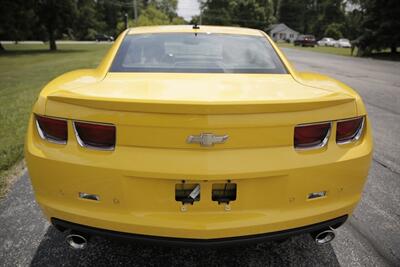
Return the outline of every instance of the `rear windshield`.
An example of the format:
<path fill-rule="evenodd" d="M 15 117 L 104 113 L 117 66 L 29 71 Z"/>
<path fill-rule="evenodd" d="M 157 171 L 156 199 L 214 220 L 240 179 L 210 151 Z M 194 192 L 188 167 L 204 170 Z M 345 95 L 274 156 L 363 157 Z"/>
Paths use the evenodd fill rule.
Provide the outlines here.
<path fill-rule="evenodd" d="M 269 73 L 282 74 L 287 73 L 282 63 L 271 45 L 266 38 L 257 36 L 200 33 L 196 35 L 192 33 L 161 33 L 157 34 L 141 34 L 127 35 L 122 43 L 110 69 L 111 72 L 172 72 L 195 73 Z"/>

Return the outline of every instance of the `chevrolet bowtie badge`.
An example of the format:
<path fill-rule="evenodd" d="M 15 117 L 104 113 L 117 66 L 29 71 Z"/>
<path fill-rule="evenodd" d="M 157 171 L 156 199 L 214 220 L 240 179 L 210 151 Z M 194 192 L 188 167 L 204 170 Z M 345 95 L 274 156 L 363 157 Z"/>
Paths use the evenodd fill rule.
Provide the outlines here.
<path fill-rule="evenodd" d="M 200 144 L 201 146 L 208 147 L 212 146 L 215 144 L 221 144 L 226 142 L 226 140 L 230 137 L 227 135 L 215 135 L 211 133 L 202 133 L 199 135 L 192 135 L 188 136 L 187 141 L 187 143 L 192 144 Z"/>

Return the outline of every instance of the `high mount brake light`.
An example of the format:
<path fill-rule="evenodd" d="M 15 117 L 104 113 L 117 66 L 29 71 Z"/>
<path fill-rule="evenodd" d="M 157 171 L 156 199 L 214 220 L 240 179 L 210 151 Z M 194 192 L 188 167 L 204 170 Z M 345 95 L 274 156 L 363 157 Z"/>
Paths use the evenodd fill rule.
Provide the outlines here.
<path fill-rule="evenodd" d="M 339 144 L 344 144 L 357 141 L 361 137 L 364 125 L 364 117 L 358 117 L 360 118 L 355 118 L 346 120 L 338 121 L 337 123 L 336 138 L 336 142 Z"/>
<path fill-rule="evenodd" d="M 114 125 L 82 122 L 75 121 L 73 123 L 78 143 L 83 147 L 95 149 L 106 150 L 114 150 L 115 146 L 116 138 L 116 129 Z"/>
<path fill-rule="evenodd" d="M 50 142 L 60 144 L 66 144 L 68 137 L 68 130 L 67 121 L 63 119 L 59 119 L 35 115 L 36 125 L 39 134 L 41 138 Z"/>
<path fill-rule="evenodd" d="M 331 128 L 331 122 L 326 122 L 322 123 L 317 123 L 313 124 L 299 125 L 295 127 L 294 136 L 294 147 L 299 150 L 306 149 L 317 149 L 325 146 L 328 141 Z"/>

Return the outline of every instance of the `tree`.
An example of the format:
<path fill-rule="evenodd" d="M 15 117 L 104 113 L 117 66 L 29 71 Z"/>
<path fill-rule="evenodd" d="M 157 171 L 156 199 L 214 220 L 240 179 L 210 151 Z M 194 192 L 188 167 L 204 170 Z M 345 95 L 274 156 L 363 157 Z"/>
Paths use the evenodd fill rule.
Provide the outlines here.
<path fill-rule="evenodd" d="M 39 23 L 45 28 L 48 36 L 49 42 L 49 46 L 50 50 L 57 50 L 56 39 L 61 37 L 63 33 L 68 33 L 68 31 L 72 29 L 74 25 L 74 21 L 77 17 L 76 2 L 75 0 L 37 0 L 36 12 L 39 19 Z"/>
<path fill-rule="evenodd" d="M 156 1 L 152 1 L 154 2 L 153 5 L 158 9 L 168 16 L 170 20 L 172 20 L 177 17 L 177 7 L 178 1 L 176 0 L 160 0 Z"/>
<path fill-rule="evenodd" d="M 168 11 L 162 11 L 164 10 L 159 8 L 154 4 L 147 4 L 147 7 L 141 11 L 140 15 L 136 22 L 132 19 L 129 20 L 128 25 L 130 27 L 146 26 L 157 25 L 165 25 L 182 24 L 186 23 L 183 18 L 177 16 L 169 17 L 172 13 L 176 14 L 176 11 L 171 11 L 170 9 L 170 14 L 165 13 Z M 123 22 L 119 22 L 117 28 L 120 33 L 126 28 Z"/>
<path fill-rule="evenodd" d="M 264 7 L 261 6 L 257 1 L 253 0 L 243 0 L 241 1 L 237 1 L 232 4 L 232 15 L 231 20 L 239 25 L 246 27 L 262 29 L 265 29 L 269 24 L 266 18 L 265 13 Z"/>
<path fill-rule="evenodd" d="M 6 39 L 15 41 L 16 43 L 21 40 L 28 39 L 32 36 L 33 25 L 35 25 L 35 15 L 33 9 L 33 0 L 3 0 L 0 6 L 0 39 Z M 0 51 L 4 51 L 4 47 L 0 44 Z"/>
<path fill-rule="evenodd" d="M 273 17 L 277 18 L 278 16 L 278 12 L 279 8 L 280 0 L 272 0 L 271 5 L 272 9 L 272 13 Z"/>
<path fill-rule="evenodd" d="M 8 34 L 8 30 L 12 27 L 14 21 L 11 10 L 15 8 L 14 2 L 10 0 L 4 0 L 0 6 L 0 15 L 1 13 L 0 20 L 0 39 L 7 39 Z M 0 52 L 2 52 L 5 50 L 0 41 Z"/>
<path fill-rule="evenodd" d="M 262 29 L 264 29 L 268 27 L 272 20 L 272 15 L 273 11 L 272 6 L 272 2 L 269 0 L 206 0 L 201 7 L 202 10 L 203 24 L 220 25 L 228 25 L 248 27 Z"/>
<path fill-rule="evenodd" d="M 349 11 L 346 13 L 344 26 L 343 29 L 343 35 L 347 38 L 351 40 L 354 40 L 362 34 L 362 28 L 359 26 L 362 24 L 363 18 L 363 14 L 360 10 L 356 9 Z"/>
<path fill-rule="evenodd" d="M 361 26 L 362 28 L 362 33 L 357 40 L 360 52 L 360 55 L 368 55 L 374 50 L 380 50 L 386 48 L 390 48 L 393 55 L 397 52 L 397 48 L 400 44 L 400 22 L 399 18 L 400 10 L 400 1 L 396 0 L 367 0 L 363 1 L 360 1 L 359 4 L 364 15 Z"/>
<path fill-rule="evenodd" d="M 96 5 L 95 1 L 91 0 L 77 0 L 77 16 L 75 21 L 74 30 L 74 37 L 79 40 L 94 40 L 98 29 L 100 28 L 100 24 L 96 12 Z"/>
<path fill-rule="evenodd" d="M 324 32 L 324 36 L 330 37 L 334 39 L 339 39 L 343 37 L 342 31 L 341 30 L 342 26 L 341 25 L 336 23 L 331 23 L 333 24 L 328 25 L 325 30 Z"/>
<path fill-rule="evenodd" d="M 207 0 L 201 4 L 202 19 L 202 23 L 204 24 L 215 25 L 231 25 L 234 23 L 231 21 L 232 11 L 232 7 L 231 5 L 232 1 L 226 0 Z"/>
<path fill-rule="evenodd" d="M 275 4 L 279 6 L 278 13 L 279 21 L 284 23 L 297 31 L 307 34 L 311 33 L 315 35 L 319 38 L 323 37 L 327 27 L 333 23 L 337 23 L 339 24 L 343 22 L 345 17 L 345 0 L 274 0 Z"/>
<path fill-rule="evenodd" d="M 98 26 L 97 31 L 103 33 L 109 34 L 110 35 L 115 36 L 120 33 L 117 30 L 117 28 L 118 22 L 122 20 L 122 15 L 121 8 L 119 5 L 115 5 L 114 2 L 108 1 L 102 1 L 100 0 L 96 2 L 96 11 L 97 21 L 99 22 L 97 26 Z"/>
<path fill-rule="evenodd" d="M 297 31 L 298 31 L 302 32 L 303 28 L 303 27 L 304 5 L 303 5 L 302 1 L 294 0 L 281 0 L 279 6 L 279 18 L 280 22 L 284 23 L 291 28 Z"/>

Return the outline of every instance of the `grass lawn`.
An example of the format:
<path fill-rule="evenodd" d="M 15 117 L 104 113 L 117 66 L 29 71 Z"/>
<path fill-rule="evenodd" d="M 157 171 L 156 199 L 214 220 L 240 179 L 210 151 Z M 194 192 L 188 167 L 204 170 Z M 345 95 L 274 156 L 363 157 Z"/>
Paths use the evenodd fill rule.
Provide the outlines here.
<path fill-rule="evenodd" d="M 96 67 L 110 46 L 107 44 L 62 44 L 58 45 L 59 51 L 53 52 L 48 51 L 48 45 L 32 44 L 4 45 L 7 52 L 0 55 L 0 198 L 4 195 L 6 184 L 6 178 L 7 170 L 11 167 L 23 157 L 23 146 L 27 123 L 32 106 L 35 101 L 38 94 L 43 86 L 52 79 L 65 72 L 80 68 L 91 68 Z"/>
<path fill-rule="evenodd" d="M 325 47 L 315 46 L 314 48 L 312 47 L 308 47 L 294 46 L 293 44 L 285 43 L 277 43 L 277 45 L 281 48 L 291 48 L 309 51 L 316 52 L 326 53 L 331 54 L 346 56 L 350 56 L 350 48 L 341 48 L 329 47 Z M 354 56 L 356 53 L 356 49 L 354 52 Z"/>

